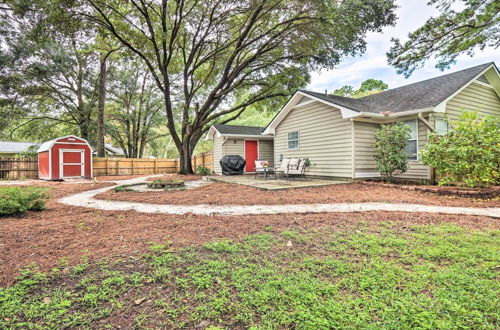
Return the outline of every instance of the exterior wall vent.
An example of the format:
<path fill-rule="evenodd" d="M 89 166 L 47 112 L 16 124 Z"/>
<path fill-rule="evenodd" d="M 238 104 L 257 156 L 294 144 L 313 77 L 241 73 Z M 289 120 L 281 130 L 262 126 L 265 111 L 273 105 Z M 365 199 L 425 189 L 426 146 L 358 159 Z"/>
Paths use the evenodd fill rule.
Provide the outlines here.
<path fill-rule="evenodd" d="M 490 85 L 490 83 L 484 74 L 482 75 L 481 76 L 477 78 L 477 80 L 483 83 Z"/>

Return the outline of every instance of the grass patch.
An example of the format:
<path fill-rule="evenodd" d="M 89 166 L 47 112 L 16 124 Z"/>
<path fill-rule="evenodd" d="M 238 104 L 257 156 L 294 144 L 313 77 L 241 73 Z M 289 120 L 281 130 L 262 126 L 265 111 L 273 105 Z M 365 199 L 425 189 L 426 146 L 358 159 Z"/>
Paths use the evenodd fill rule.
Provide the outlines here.
<path fill-rule="evenodd" d="M 170 243 L 151 245 L 151 252 L 142 258 L 131 258 L 94 262 L 86 260 L 77 266 L 69 267 L 62 265 L 48 274 L 41 274 L 31 269 L 27 270 L 16 284 L 0 290 L 0 328 L 25 327 L 43 328 L 115 326 L 165 328 L 246 328 L 265 329 L 294 328 L 308 329 L 327 328 L 456 328 L 498 329 L 498 307 L 499 285 L 497 279 L 498 265 L 500 261 L 498 231 L 477 231 L 449 225 L 414 226 L 403 230 L 392 225 L 381 224 L 334 231 L 323 230 L 305 231 L 265 232 L 247 236 L 240 241 L 222 240 L 180 250 L 173 250 Z M 289 246 L 289 240 L 300 243 Z"/>
<path fill-rule="evenodd" d="M 141 185 L 144 185 L 144 183 L 137 183 L 133 184 L 127 184 L 118 186 L 112 189 L 116 192 L 131 192 L 135 191 L 134 189 L 130 189 L 130 187 Z"/>

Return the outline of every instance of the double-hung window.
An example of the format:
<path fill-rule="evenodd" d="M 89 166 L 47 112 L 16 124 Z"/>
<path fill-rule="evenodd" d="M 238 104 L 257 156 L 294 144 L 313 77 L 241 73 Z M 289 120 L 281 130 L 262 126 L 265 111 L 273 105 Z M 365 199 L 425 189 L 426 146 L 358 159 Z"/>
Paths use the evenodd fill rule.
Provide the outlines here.
<path fill-rule="evenodd" d="M 440 135 L 445 135 L 448 133 L 449 129 L 448 122 L 445 118 L 437 117 L 435 119 L 435 132 Z"/>
<path fill-rule="evenodd" d="M 288 148 L 289 150 L 298 149 L 299 147 L 299 132 L 297 131 L 293 131 L 295 132 L 289 132 L 288 135 Z"/>
<path fill-rule="evenodd" d="M 417 160 L 418 158 L 418 125 L 417 120 L 411 120 L 409 121 L 405 121 L 404 124 L 408 125 L 410 128 L 410 136 L 406 147 L 406 151 L 408 155 L 408 159 L 411 160 Z"/>

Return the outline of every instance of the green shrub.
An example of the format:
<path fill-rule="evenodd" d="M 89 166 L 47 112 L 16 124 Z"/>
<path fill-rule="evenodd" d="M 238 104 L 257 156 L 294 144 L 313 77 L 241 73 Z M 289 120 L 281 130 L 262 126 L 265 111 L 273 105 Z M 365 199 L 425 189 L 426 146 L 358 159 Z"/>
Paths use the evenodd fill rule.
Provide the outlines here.
<path fill-rule="evenodd" d="M 205 167 L 199 166 L 198 166 L 196 170 L 196 174 L 204 176 L 209 175 L 213 172 L 209 169 Z"/>
<path fill-rule="evenodd" d="M 178 188 L 183 188 L 185 185 L 183 181 L 181 180 L 166 180 L 158 179 L 158 180 L 151 181 L 153 182 L 147 184 L 147 187 L 151 189 L 159 189 Z"/>
<path fill-rule="evenodd" d="M 383 179 L 390 180 L 393 176 L 394 172 L 399 171 L 405 173 L 408 167 L 408 155 L 405 150 L 410 136 L 410 128 L 406 125 L 402 123 L 398 123 L 393 125 L 383 125 L 376 131 L 375 138 L 375 152 L 374 157 L 376 161 L 376 168 L 381 174 Z"/>
<path fill-rule="evenodd" d="M 486 116 L 481 119 L 476 112 L 463 112 L 457 122 L 452 123 L 452 130 L 446 135 L 431 134 L 429 142 L 421 152 L 422 162 L 435 168 L 438 176 L 440 185 L 451 184 L 464 184 L 470 187 L 488 186 L 500 183 L 500 170 L 499 166 L 500 154 L 500 121 L 498 117 Z"/>
<path fill-rule="evenodd" d="M 29 211 L 40 211 L 45 209 L 45 205 L 48 198 L 48 188 L 30 187 L 0 187 L 0 216 L 5 216 L 19 214 Z"/>

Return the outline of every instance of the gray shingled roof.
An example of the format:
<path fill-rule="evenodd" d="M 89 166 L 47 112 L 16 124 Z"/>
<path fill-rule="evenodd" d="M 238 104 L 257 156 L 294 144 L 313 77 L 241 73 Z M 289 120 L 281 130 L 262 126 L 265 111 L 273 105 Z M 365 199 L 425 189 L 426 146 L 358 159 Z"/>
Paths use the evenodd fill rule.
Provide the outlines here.
<path fill-rule="evenodd" d="M 114 147 L 113 145 L 109 144 L 105 144 L 105 149 L 106 149 L 116 155 L 124 155 L 124 150 L 118 147 Z"/>
<path fill-rule="evenodd" d="M 248 126 L 232 125 L 214 124 L 216 125 L 213 125 L 217 130 L 219 132 L 222 134 L 227 135 L 261 135 L 265 128 L 263 127 Z"/>
<path fill-rule="evenodd" d="M 328 95 L 302 90 L 301 91 L 312 96 L 325 100 L 356 111 L 363 112 L 381 113 L 385 111 L 398 112 L 429 108 L 436 106 L 446 99 L 475 77 L 481 72 L 494 63 L 494 61 L 477 66 L 426 80 L 357 99 Z"/>
<path fill-rule="evenodd" d="M 326 95 L 323 93 L 314 92 L 305 90 L 300 90 L 300 91 L 320 99 L 337 104 L 346 108 L 356 111 L 369 112 L 370 110 L 368 105 L 358 99 L 340 96 L 332 95 Z"/>
<path fill-rule="evenodd" d="M 36 143 L 23 142 L 7 141 L 0 141 L 0 153 L 21 153 L 27 151 L 30 146 L 37 146 L 40 144 Z"/>

